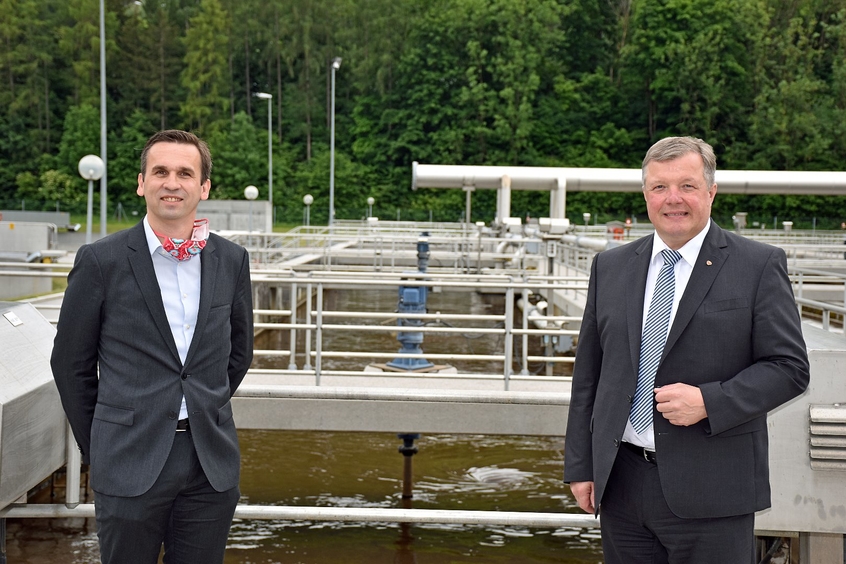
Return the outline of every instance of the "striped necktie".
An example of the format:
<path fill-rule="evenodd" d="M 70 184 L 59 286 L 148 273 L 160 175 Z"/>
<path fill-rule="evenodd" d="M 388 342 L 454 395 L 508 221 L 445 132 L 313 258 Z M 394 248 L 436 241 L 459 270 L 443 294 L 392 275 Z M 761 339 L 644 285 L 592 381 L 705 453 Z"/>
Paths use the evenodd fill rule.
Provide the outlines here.
<path fill-rule="evenodd" d="M 640 435 L 652 424 L 653 412 L 653 393 L 655 377 L 667 337 L 675 290 L 675 281 L 674 266 L 681 258 L 681 254 L 671 249 L 661 251 L 664 262 L 657 279 L 643 332 L 641 345 L 637 387 L 631 410 L 630 417 L 634 430 Z"/>

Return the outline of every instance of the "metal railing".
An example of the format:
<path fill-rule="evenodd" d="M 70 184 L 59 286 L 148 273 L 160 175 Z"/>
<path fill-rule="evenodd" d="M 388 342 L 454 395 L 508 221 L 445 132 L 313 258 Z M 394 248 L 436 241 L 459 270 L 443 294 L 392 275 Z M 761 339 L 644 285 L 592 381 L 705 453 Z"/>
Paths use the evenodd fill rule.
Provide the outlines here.
<path fill-rule="evenodd" d="M 827 331 L 834 331 L 831 322 L 832 314 L 837 315 L 841 331 L 843 329 L 846 318 L 846 273 L 833 270 L 826 270 L 803 267 L 791 264 L 788 270 L 794 285 L 794 293 L 800 316 L 806 318 L 813 313 L 819 312 L 820 320 L 822 328 Z M 828 289 L 834 292 L 838 292 L 843 299 L 836 302 L 816 300 L 805 297 L 805 292 L 809 290 L 809 286 Z"/>
<path fill-rule="evenodd" d="M 388 508 L 317 507 L 309 506 L 267 506 L 239 504 L 235 512 L 235 519 L 383 523 L 425 523 L 479 525 L 522 526 L 541 528 L 599 528 L 600 522 L 593 515 L 543 512 L 479 511 Z M 236 393 L 236 397 L 255 398 L 278 398 L 421 402 L 462 403 L 485 403 L 568 406 L 570 397 L 567 393 L 499 392 L 462 391 L 382 390 L 355 388 L 325 388 L 278 386 L 244 385 Z M 65 504 L 38 504 L 14 503 L 0 510 L 0 519 L 13 518 L 95 518 L 95 505 L 90 503 L 80 504 L 79 487 L 66 487 Z M 69 427 L 66 449 L 67 455 L 67 484 L 80 484 L 80 455 Z"/>
<path fill-rule="evenodd" d="M 506 390 L 511 380 L 539 378 L 530 374 L 529 363 L 574 363 L 573 355 L 528 355 L 528 340 L 531 336 L 552 337 L 576 337 L 578 330 L 564 328 L 567 323 L 580 323 L 579 316 L 529 315 L 529 308 L 525 308 L 521 315 L 514 311 L 515 298 L 520 295 L 527 304 L 531 294 L 547 294 L 557 291 L 566 292 L 587 291 L 586 280 L 580 276 L 566 278 L 539 276 L 517 280 L 509 276 L 451 275 L 410 272 L 402 274 L 388 272 L 362 274 L 312 271 L 307 273 L 283 272 L 262 270 L 256 273 L 254 284 L 286 288 L 290 306 L 285 309 L 254 309 L 256 330 L 289 331 L 289 350 L 254 350 L 254 356 L 289 357 L 288 369 L 253 369 L 253 373 L 284 374 L 308 374 L 314 376 L 314 384 L 319 386 L 323 375 L 342 376 L 361 376 L 361 371 L 329 370 L 324 368 L 324 359 L 349 358 L 376 361 L 399 358 L 423 358 L 431 360 L 485 361 L 500 363 L 503 370 L 496 374 L 475 374 L 466 376 L 502 379 Z M 425 287 L 445 291 L 474 291 L 482 287 L 489 291 L 504 294 L 505 311 L 501 314 L 427 313 L 414 314 L 392 311 L 345 311 L 328 309 L 325 293 L 337 288 L 354 289 L 395 289 L 401 286 Z M 327 347 L 332 333 L 349 331 L 382 333 L 415 332 L 427 334 L 472 334 L 497 336 L 502 345 L 498 351 L 476 354 L 441 353 L 433 351 L 420 354 L 402 353 L 395 351 L 366 351 L 331 348 Z M 401 327 L 383 323 L 397 318 L 418 320 L 438 326 Z M 522 345 L 519 359 L 515 359 L 513 338 L 521 338 Z M 412 371 L 401 375 L 412 378 L 426 376 Z M 339 323 L 332 320 L 354 320 L 356 323 Z M 513 367 L 518 361 L 520 368 L 517 374 Z M 301 319 L 296 312 L 305 310 Z M 267 321 L 278 317 L 284 321 Z"/>

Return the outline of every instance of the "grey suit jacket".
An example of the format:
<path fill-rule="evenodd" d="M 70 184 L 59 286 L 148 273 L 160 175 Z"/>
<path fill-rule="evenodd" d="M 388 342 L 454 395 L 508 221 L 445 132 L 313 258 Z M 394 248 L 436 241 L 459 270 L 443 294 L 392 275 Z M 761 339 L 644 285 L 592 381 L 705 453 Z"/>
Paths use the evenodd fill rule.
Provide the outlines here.
<path fill-rule="evenodd" d="M 709 518 L 753 513 L 770 506 L 766 413 L 803 392 L 809 383 L 809 366 L 800 321 L 787 274 L 785 253 L 780 249 L 744 238 L 723 230 L 712 222 L 673 321 L 656 376 L 656 387 L 678 382 L 700 387 L 709 417 L 690 427 L 674 426 L 653 410 L 658 469 L 664 495 L 671 510 L 682 518 Z M 599 253 L 593 261 L 586 308 L 579 337 L 565 447 L 565 482 L 594 481 L 596 508 L 600 504 L 625 428 L 636 387 L 646 280 L 652 245 L 652 235 L 626 245 Z"/>
<path fill-rule="evenodd" d="M 192 436 L 201 465 L 212 486 L 220 492 L 238 485 L 240 458 L 230 399 L 244 377 L 252 359 L 253 328 L 249 258 L 246 250 L 212 233 L 202 253 L 200 298 L 197 325 L 184 365 L 180 360 L 165 313 L 143 225 L 139 225 L 80 248 L 69 278 L 50 362 L 62 402 L 85 462 L 91 464 L 91 486 L 95 491 L 118 496 L 137 496 L 147 491 L 159 476 L 171 449 L 183 393 L 187 403 Z"/>

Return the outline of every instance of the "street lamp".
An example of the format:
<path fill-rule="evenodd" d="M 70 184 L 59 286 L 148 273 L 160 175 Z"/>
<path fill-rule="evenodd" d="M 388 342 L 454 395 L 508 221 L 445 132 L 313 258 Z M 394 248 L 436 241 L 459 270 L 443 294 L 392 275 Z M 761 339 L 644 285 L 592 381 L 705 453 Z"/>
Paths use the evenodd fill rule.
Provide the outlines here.
<path fill-rule="evenodd" d="M 245 188 L 244 193 L 245 198 L 249 201 L 249 224 L 250 240 L 252 240 L 253 222 L 253 218 L 252 201 L 256 199 L 258 195 L 258 190 L 255 186 L 251 185 Z"/>
<path fill-rule="evenodd" d="M 82 178 L 88 180 L 87 209 L 86 244 L 90 244 L 92 240 L 93 202 L 93 181 L 98 180 L 104 176 L 105 170 L 105 165 L 102 159 L 98 156 L 90 154 L 79 160 L 78 167 L 78 171 Z"/>
<path fill-rule="evenodd" d="M 313 198 L 311 194 L 306 194 L 303 198 L 303 202 L 306 207 L 305 212 L 305 226 L 308 227 L 310 226 L 310 206 L 313 202 Z"/>
<path fill-rule="evenodd" d="M 591 213 L 587 212 L 584 212 L 583 214 L 583 218 L 585 225 L 586 231 L 591 217 Z"/>
<path fill-rule="evenodd" d="M 272 216 L 272 222 L 274 218 L 273 197 L 272 161 L 272 106 L 271 104 L 273 96 L 271 94 L 263 92 L 254 93 L 255 97 L 268 100 L 268 179 L 269 193 L 268 200 L 270 204 Z"/>
<path fill-rule="evenodd" d="M 372 217 L 372 207 L 375 203 L 375 199 L 372 197 L 368 197 L 367 200 L 368 207 L 368 211 L 367 218 Z"/>
<path fill-rule="evenodd" d="M 335 57 L 332 62 L 331 79 L 331 106 L 330 129 L 330 191 L 329 214 L 329 220 L 330 232 L 333 225 L 335 212 L 334 203 L 334 168 L 335 170 L 334 155 L 335 127 L 335 72 L 340 68 L 342 60 L 340 57 Z"/>

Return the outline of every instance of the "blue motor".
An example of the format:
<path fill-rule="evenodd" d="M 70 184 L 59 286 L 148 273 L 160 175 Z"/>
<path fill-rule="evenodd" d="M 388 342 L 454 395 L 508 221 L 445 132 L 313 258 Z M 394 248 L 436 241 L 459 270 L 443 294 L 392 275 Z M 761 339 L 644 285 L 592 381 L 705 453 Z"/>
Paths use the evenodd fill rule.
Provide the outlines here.
<path fill-rule="evenodd" d="M 404 285 L 399 287 L 398 304 L 398 313 L 427 313 L 427 286 L 408 286 Z M 397 339 L 402 345 L 398 352 L 405 354 L 422 354 L 423 352 L 419 345 L 423 343 L 423 333 L 419 331 L 399 331 Z M 403 370 L 416 370 L 430 368 L 435 365 L 424 358 L 396 358 L 386 364 L 390 367 Z M 429 253 L 428 232 L 423 232 L 417 242 L 418 272 L 425 273 L 428 266 Z M 422 327 L 424 323 L 419 319 L 408 319 L 400 316 L 397 321 L 398 327 Z"/>

